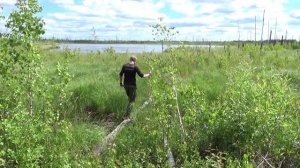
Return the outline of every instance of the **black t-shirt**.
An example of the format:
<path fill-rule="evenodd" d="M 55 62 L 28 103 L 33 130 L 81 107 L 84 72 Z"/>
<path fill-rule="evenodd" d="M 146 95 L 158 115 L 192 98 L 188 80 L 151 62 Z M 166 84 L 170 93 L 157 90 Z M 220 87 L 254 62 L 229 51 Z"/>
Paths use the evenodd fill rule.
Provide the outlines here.
<path fill-rule="evenodd" d="M 127 63 L 128 64 L 124 64 L 119 75 L 122 76 L 124 73 L 124 85 L 127 85 L 136 86 L 136 73 L 141 77 L 145 76 L 144 75 L 137 66 L 133 64 Z"/>

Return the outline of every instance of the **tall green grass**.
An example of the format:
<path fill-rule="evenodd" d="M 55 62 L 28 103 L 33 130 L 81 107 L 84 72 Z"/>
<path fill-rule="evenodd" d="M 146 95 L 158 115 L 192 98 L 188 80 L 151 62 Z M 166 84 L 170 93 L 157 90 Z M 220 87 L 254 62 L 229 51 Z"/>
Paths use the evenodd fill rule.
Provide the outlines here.
<path fill-rule="evenodd" d="M 175 50 L 178 57 L 176 65 L 177 75 L 180 85 L 180 106 L 187 123 L 185 123 L 193 135 L 189 141 L 188 153 L 183 153 L 181 147 L 177 143 L 178 135 L 175 128 L 170 142 L 177 162 L 181 166 L 200 165 L 211 165 L 226 161 L 227 165 L 234 165 L 238 167 L 246 166 L 251 160 L 258 163 L 259 157 L 252 154 L 256 150 L 248 145 L 259 145 L 263 147 L 264 143 L 259 143 L 260 138 L 267 140 L 268 136 L 262 135 L 264 128 L 262 124 L 267 121 L 266 131 L 277 136 L 276 143 L 283 143 L 284 148 L 292 153 L 296 151 L 286 142 L 294 137 L 271 128 L 276 124 L 275 120 L 277 114 L 282 116 L 282 107 L 287 107 L 291 110 L 285 112 L 289 117 L 293 116 L 291 122 L 296 127 L 291 127 L 286 118 L 282 118 L 281 130 L 285 130 L 287 126 L 291 128 L 290 132 L 294 135 L 299 119 L 293 109 L 299 104 L 300 92 L 299 73 L 300 55 L 297 51 L 283 48 L 266 47 L 262 52 L 255 45 L 246 45 L 246 47 L 239 49 L 232 47 L 212 49 L 210 53 L 207 48 L 187 48 L 183 50 Z M 67 117 L 72 120 L 84 131 L 90 129 L 90 125 L 111 121 L 117 123 L 121 121 L 127 104 L 127 98 L 123 88 L 119 87 L 119 72 L 122 65 L 128 61 L 131 53 L 117 54 L 112 49 L 105 52 L 83 53 L 75 51 L 52 52 L 44 51 L 44 62 L 50 70 L 54 68 L 57 61 L 64 61 L 63 56 L 69 55 L 69 68 L 73 78 L 67 89 L 73 94 L 70 98 Z M 141 79 L 137 76 L 138 96 L 132 113 L 134 122 L 128 125 L 117 137 L 116 146 L 112 146 L 102 164 L 105 166 L 122 165 L 142 167 L 165 166 L 167 162 L 165 157 L 166 153 L 162 140 L 162 135 L 157 124 L 157 114 L 153 110 L 152 103 L 140 112 L 139 108 L 152 94 L 149 79 Z M 143 53 L 137 54 L 139 67 L 145 73 L 151 70 L 152 60 L 162 60 L 168 64 L 161 53 Z M 274 112 L 274 116 L 270 118 L 256 111 L 255 108 L 264 109 L 260 105 L 266 102 L 273 103 L 272 109 L 266 109 Z M 260 81 L 270 82 L 261 92 L 276 94 L 277 98 L 273 100 L 266 97 L 259 97 L 256 89 L 261 88 Z M 242 96 L 249 89 L 249 94 L 257 94 L 258 98 L 256 102 Z M 273 149 L 267 148 L 260 148 L 266 151 L 273 152 L 275 158 L 276 152 L 283 152 L 275 143 Z M 280 93 L 282 89 L 291 89 L 291 92 L 286 92 L 293 100 L 289 99 L 281 101 L 286 97 Z M 250 126 L 254 118 L 258 118 L 256 125 Z M 81 142 L 86 142 L 96 137 L 82 139 Z M 154 67 L 157 72 L 164 67 Z M 192 110 L 195 115 L 189 115 L 188 110 Z M 240 151 L 242 145 L 248 151 Z M 260 131 L 256 134 L 252 134 L 252 130 Z M 273 163 L 279 161 L 273 158 Z M 286 135 L 286 139 L 279 138 Z M 249 65 L 248 71 L 245 65 Z M 279 104 L 285 102 L 285 106 Z M 289 159 L 295 159 L 292 155 Z M 95 130 L 92 134 L 97 135 Z M 191 90 L 197 92 L 192 94 Z M 203 110 L 200 114 L 199 108 Z M 245 77 L 247 73 L 251 75 Z M 194 101 L 194 105 L 189 103 Z M 245 112 L 245 117 L 241 114 Z"/>

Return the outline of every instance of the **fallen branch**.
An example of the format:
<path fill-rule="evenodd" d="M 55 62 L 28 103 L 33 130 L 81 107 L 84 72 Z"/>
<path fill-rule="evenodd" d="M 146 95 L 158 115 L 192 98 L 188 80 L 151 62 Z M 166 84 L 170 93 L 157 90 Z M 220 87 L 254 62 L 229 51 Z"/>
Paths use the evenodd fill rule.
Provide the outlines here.
<path fill-rule="evenodd" d="M 169 146 L 168 142 L 166 137 L 164 137 L 164 145 L 167 149 L 167 153 L 168 161 L 169 163 L 171 168 L 176 168 L 176 167 L 173 154 L 170 147 Z"/>
<path fill-rule="evenodd" d="M 262 157 L 265 162 L 272 168 L 276 168 L 274 166 L 269 163 L 267 159 L 266 160 L 267 155 L 264 157 L 263 155 Z"/>
<path fill-rule="evenodd" d="M 105 150 L 109 144 L 113 142 L 118 133 L 132 120 L 130 119 L 131 118 L 123 120 L 110 134 L 109 134 L 102 140 L 100 144 L 96 145 L 95 149 L 94 151 L 95 155 L 101 155 Z M 145 101 L 139 110 L 141 110 L 145 108 L 152 100 L 151 96 L 147 101 Z"/>
<path fill-rule="evenodd" d="M 103 139 L 101 143 L 96 146 L 95 153 L 97 155 L 101 155 L 110 143 L 113 142 L 117 134 L 132 120 L 129 119 L 125 119 L 127 120 L 122 121 L 114 130 Z"/>
<path fill-rule="evenodd" d="M 148 107 L 148 104 L 152 102 L 152 98 L 151 96 L 148 100 L 143 103 L 143 105 L 137 110 L 139 111 L 143 110 L 147 105 Z"/>
<path fill-rule="evenodd" d="M 260 166 L 264 164 L 262 163 L 265 163 L 271 167 L 272 168 L 276 168 L 269 163 L 267 158 L 268 154 L 268 152 L 265 156 L 261 155 L 262 161 L 257 167 L 261 167 Z"/>

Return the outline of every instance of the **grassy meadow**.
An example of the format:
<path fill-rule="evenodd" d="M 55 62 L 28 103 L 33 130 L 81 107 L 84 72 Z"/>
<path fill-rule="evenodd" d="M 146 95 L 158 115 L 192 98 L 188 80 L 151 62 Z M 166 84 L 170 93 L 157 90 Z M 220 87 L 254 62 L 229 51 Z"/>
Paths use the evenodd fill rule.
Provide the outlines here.
<path fill-rule="evenodd" d="M 229 167 L 227 168 L 278 167 L 283 168 L 300 167 L 300 43 L 294 40 L 281 41 L 282 45 L 276 41 L 264 42 L 263 48 L 253 42 L 242 44 L 235 42 L 221 43 L 227 46 L 220 48 L 189 48 L 182 45 L 177 48 L 169 48 L 161 53 L 136 53 L 138 66 L 144 73 L 153 72 L 151 78 L 141 79 L 137 76 L 137 99 L 131 114 L 131 120 L 114 138 L 113 142 L 103 148 L 102 153 L 98 152 L 107 135 L 122 122 L 127 102 L 127 97 L 124 90 L 119 84 L 119 73 L 123 64 L 128 62 L 133 53 L 117 53 L 112 47 L 103 51 L 85 53 L 78 50 L 58 50 L 54 41 L 47 44 L 39 39 L 45 32 L 45 23 L 38 13 L 43 10 L 36 0 L 25 1 L 21 0 L 15 4 L 16 9 L 7 19 L 0 14 L 0 20 L 5 22 L 6 32 L 0 34 L 0 115 L 0 167 L 103 167 L 107 168 L 124 167 L 141 167 L 152 168 L 157 167 L 210 168 Z M 171 42 L 178 32 L 172 27 L 157 24 L 151 26 L 156 40 L 164 43 Z"/>
<path fill-rule="evenodd" d="M 66 89 L 69 94 L 65 108 L 64 119 L 71 121 L 75 139 L 73 152 L 93 160 L 92 163 L 104 167 L 168 167 L 167 149 L 163 139 L 168 139 L 169 147 L 173 153 L 176 165 L 180 167 L 252 167 L 272 165 L 276 167 L 282 166 L 290 167 L 299 166 L 300 119 L 299 115 L 300 81 L 300 52 L 288 46 L 272 45 L 266 45 L 261 52 L 258 46 L 251 44 L 241 48 L 230 46 L 223 48 L 214 48 L 209 52 L 207 48 L 187 48 L 183 47 L 160 53 L 143 53 L 135 54 L 138 59 L 137 64 L 144 73 L 153 71 L 153 77 L 144 79 L 137 77 L 137 100 L 131 115 L 133 120 L 117 137 L 115 141 L 101 157 L 94 157 L 93 150 L 96 145 L 101 142 L 102 138 L 121 122 L 127 103 L 127 99 L 124 89 L 119 86 L 119 72 L 123 64 L 127 62 L 132 53 L 116 53 L 113 49 L 102 52 L 83 53 L 76 50 L 70 50 L 58 51 L 41 49 L 42 60 L 45 66 L 50 71 L 49 76 L 55 75 L 55 68 L 58 62 L 67 66 L 72 78 Z M 150 97 L 151 101 L 145 109 L 139 109 Z"/>

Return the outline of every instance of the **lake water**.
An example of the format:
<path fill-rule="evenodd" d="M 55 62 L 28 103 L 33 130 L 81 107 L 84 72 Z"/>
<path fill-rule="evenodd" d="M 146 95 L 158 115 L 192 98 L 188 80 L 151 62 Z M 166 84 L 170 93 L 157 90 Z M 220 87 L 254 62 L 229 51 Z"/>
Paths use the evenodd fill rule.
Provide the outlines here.
<path fill-rule="evenodd" d="M 129 52 L 133 53 L 152 52 L 160 52 L 162 51 L 162 47 L 161 44 L 84 44 L 66 43 L 61 43 L 63 44 L 59 44 L 59 48 L 62 49 L 67 48 L 72 50 L 77 49 L 83 52 L 90 52 L 101 51 L 101 52 L 109 48 L 113 48 L 117 53 L 124 53 Z M 208 47 L 208 45 L 186 45 L 186 47 Z M 177 47 L 180 45 L 171 45 L 169 47 Z M 168 46 L 166 45 L 164 45 L 164 49 L 168 48 Z M 213 46 L 211 47 L 215 47 L 217 46 Z"/>

